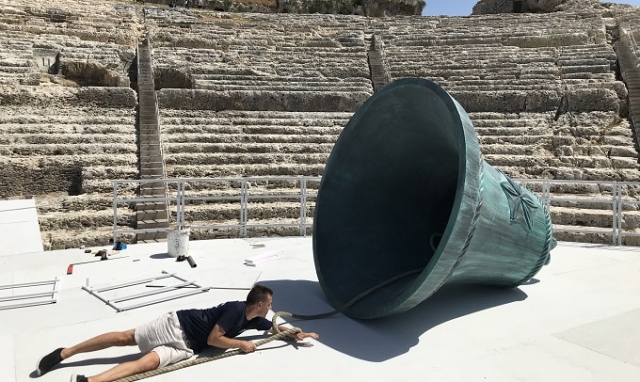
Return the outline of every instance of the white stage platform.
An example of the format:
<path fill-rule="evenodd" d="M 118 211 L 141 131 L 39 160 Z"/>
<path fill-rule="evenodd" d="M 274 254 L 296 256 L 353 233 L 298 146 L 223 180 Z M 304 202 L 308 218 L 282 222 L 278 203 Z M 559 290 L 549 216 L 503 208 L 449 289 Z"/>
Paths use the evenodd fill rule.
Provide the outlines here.
<path fill-rule="evenodd" d="M 236 381 L 274 380 L 283 381 L 525 381 L 640 382 L 640 248 L 561 243 L 552 252 L 551 262 L 528 284 L 511 290 L 480 286 L 448 285 L 414 309 L 401 315 L 370 321 L 358 321 L 339 315 L 327 319 L 293 323 L 306 331 L 318 332 L 319 340 L 309 340 L 311 347 L 296 347 L 277 340 L 259 348 L 256 353 L 222 359 L 154 377 L 148 381 L 205 381 L 210 379 Z M 190 253 L 197 263 L 196 269 L 165 255 L 166 243 L 133 245 L 115 256 L 129 256 L 120 259 L 75 265 L 72 275 L 67 275 L 68 264 L 98 260 L 80 249 L 0 256 L 0 285 L 60 278 L 58 303 L 0 311 L 0 381 L 29 381 L 35 378 L 34 366 L 39 358 L 57 347 L 68 346 L 103 332 L 132 328 L 170 310 L 216 305 L 227 300 L 243 300 L 252 284 L 257 281 L 274 289 L 274 309 L 312 315 L 331 310 L 318 283 L 314 268 L 310 238 L 190 241 Z M 164 270 L 212 289 L 208 292 L 119 312 L 81 288 L 87 284 L 97 287 L 157 276 Z M 71 358 L 37 380 L 44 381 L 67 381 L 72 373 L 91 375 L 137 356 L 137 347 L 110 349 Z M 244 260 L 267 251 L 280 251 L 277 257 L 253 267 L 244 265 Z M 132 293 L 147 292 L 155 288 L 140 284 Z M 264 338 L 261 332 L 247 331 L 243 337 Z M 158 280 L 147 284 L 163 285 L 169 280 Z M 265 247 L 255 248 L 251 243 L 262 243 Z"/>

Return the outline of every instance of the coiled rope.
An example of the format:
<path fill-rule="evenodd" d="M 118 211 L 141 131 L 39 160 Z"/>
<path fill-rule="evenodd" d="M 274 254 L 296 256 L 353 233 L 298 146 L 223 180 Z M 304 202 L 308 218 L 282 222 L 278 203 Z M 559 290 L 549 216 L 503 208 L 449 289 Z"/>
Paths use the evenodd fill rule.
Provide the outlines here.
<path fill-rule="evenodd" d="M 300 328 L 295 327 L 285 331 L 280 331 L 276 322 L 278 317 L 288 317 L 305 320 L 312 320 L 326 318 L 332 316 L 345 310 L 372 293 L 386 286 L 403 278 L 422 272 L 423 268 L 419 268 L 403 273 L 383 282 L 360 294 L 338 309 L 324 313 L 312 315 L 303 315 L 280 311 L 275 313 L 272 319 L 273 331 L 277 333 L 265 339 L 256 341 L 255 344 L 258 347 L 275 340 L 282 340 L 287 339 L 290 335 L 303 332 Z M 215 356 L 204 356 L 145 372 L 136 374 L 118 379 L 113 382 L 131 382 L 174 371 L 188 367 L 240 354 L 245 354 L 241 349 L 234 349 Z"/>
<path fill-rule="evenodd" d="M 230 357 L 239 354 L 244 354 L 244 352 L 239 349 L 234 349 L 215 356 L 206 356 L 200 357 L 183 362 L 167 366 L 146 372 L 136 374 L 118 379 L 114 382 L 126 382 L 135 381 L 181 369 L 191 366 L 219 359 Z M 278 333 L 263 340 L 256 341 L 254 345 L 260 346 L 272 341 L 286 338 L 288 335 L 301 332 L 301 328 L 293 328 L 286 331 Z"/>

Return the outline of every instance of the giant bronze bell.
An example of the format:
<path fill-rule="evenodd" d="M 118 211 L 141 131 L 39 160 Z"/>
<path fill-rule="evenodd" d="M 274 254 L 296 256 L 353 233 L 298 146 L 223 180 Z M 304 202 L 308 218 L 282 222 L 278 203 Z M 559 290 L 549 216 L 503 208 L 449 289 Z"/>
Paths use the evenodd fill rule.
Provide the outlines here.
<path fill-rule="evenodd" d="M 315 266 L 321 287 L 332 305 L 350 317 L 367 319 L 386 316 L 409 310 L 433 294 L 446 282 L 476 283 L 513 287 L 528 281 L 549 261 L 550 250 L 555 246 L 548 209 L 538 197 L 486 163 L 482 158 L 474 128 L 466 112 L 448 93 L 431 81 L 413 78 L 396 81 L 376 93 L 359 108 L 343 130 L 329 157 L 318 193 L 313 228 L 313 246 Z"/>

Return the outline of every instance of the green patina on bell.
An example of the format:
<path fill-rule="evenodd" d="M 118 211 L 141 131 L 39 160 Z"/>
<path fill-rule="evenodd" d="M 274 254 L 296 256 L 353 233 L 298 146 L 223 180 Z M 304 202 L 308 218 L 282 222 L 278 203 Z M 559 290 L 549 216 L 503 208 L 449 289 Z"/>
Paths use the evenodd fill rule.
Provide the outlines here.
<path fill-rule="evenodd" d="M 341 134 L 328 160 L 318 194 L 313 227 L 313 248 L 316 271 L 322 288 L 331 304 L 349 317 L 366 319 L 386 316 L 409 310 L 430 296 L 446 282 L 478 283 L 509 287 L 520 285 L 534 276 L 549 259 L 550 250 L 555 246 L 549 212 L 537 196 L 486 163 L 482 158 L 474 128 L 466 112 L 448 93 L 431 81 L 413 78 L 396 81 L 375 94 L 358 109 Z M 352 305 L 342 308 L 354 299 L 359 299 Z"/>

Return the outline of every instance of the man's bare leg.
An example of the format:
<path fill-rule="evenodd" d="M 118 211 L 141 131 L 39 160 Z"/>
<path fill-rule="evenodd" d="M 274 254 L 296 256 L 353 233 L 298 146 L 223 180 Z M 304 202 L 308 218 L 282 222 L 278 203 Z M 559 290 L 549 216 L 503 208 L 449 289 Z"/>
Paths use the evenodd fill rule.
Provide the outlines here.
<path fill-rule="evenodd" d="M 129 330 L 120 332 L 111 332 L 102 334 L 68 348 L 64 348 L 61 353 L 61 356 L 63 360 L 80 353 L 91 352 L 115 346 L 127 346 L 136 345 L 134 333 L 136 332 L 133 328 Z"/>
<path fill-rule="evenodd" d="M 114 346 L 119 346 L 136 345 L 135 338 L 135 330 L 131 329 L 123 332 L 112 332 L 103 334 L 68 348 L 59 348 L 46 355 L 39 360 L 36 365 L 36 372 L 39 376 L 45 374 L 62 361 L 76 354 L 81 353 L 90 352 L 103 349 Z"/>
<path fill-rule="evenodd" d="M 137 360 L 123 363 L 116 366 L 104 372 L 94 376 L 88 377 L 88 382 L 108 382 L 136 374 L 156 369 L 160 363 L 160 359 L 156 352 L 152 351 Z"/>

